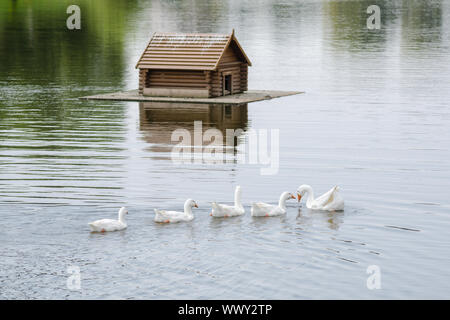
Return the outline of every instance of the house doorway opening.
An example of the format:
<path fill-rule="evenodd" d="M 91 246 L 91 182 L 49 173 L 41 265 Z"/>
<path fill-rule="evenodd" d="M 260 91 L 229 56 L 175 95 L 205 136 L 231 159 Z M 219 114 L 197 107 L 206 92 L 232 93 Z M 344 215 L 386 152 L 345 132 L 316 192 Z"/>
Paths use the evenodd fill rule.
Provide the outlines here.
<path fill-rule="evenodd" d="M 223 95 L 231 95 L 232 93 L 232 76 L 230 75 L 224 75 L 223 80 Z"/>

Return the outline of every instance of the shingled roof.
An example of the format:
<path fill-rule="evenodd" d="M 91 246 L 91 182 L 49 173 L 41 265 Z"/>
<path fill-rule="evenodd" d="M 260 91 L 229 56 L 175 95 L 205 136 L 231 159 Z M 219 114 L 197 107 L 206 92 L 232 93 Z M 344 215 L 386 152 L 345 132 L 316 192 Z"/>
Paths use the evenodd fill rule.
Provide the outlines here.
<path fill-rule="evenodd" d="M 250 67 L 251 63 L 236 38 L 233 31 L 231 34 L 226 35 L 222 34 L 188 34 L 166 33 L 154 33 L 148 45 L 137 63 L 136 68 L 143 69 L 168 69 L 191 70 L 207 70 L 211 71 L 216 69 L 223 54 L 230 45 L 241 60 L 247 62 Z"/>

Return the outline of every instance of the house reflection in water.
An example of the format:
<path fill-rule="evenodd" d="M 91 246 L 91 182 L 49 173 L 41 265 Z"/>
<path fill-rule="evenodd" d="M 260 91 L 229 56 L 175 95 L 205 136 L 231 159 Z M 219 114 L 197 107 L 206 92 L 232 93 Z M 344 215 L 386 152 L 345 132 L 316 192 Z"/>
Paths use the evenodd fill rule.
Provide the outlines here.
<path fill-rule="evenodd" d="M 144 140 L 150 144 L 148 150 L 155 153 L 168 153 L 172 152 L 174 146 L 180 144 L 179 140 L 172 141 L 172 133 L 178 129 L 188 130 L 192 138 L 192 143 L 194 146 L 194 132 L 197 132 L 200 124 L 202 135 L 209 129 L 218 129 L 221 133 L 223 137 L 223 141 L 216 141 L 216 143 L 221 145 L 226 146 L 227 129 L 232 129 L 235 133 L 233 145 L 233 153 L 237 153 L 237 148 L 240 142 L 240 137 L 247 129 L 248 121 L 247 104 L 235 105 L 207 104 L 179 103 L 179 104 L 160 102 L 139 102 L 140 116 L 140 129 Z M 169 159 L 170 155 L 153 155 L 152 158 Z M 203 148 L 208 145 L 210 140 L 203 142 Z"/>

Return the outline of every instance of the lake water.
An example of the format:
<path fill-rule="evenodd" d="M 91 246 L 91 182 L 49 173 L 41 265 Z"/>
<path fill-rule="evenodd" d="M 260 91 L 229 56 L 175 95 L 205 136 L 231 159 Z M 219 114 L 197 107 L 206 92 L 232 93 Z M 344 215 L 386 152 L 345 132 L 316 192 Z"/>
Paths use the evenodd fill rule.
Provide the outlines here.
<path fill-rule="evenodd" d="M 373 1 L 105 1 L 77 1 L 81 8 L 82 30 L 69 32 L 66 27 L 66 9 L 73 1 L 1 1 L 0 13 L 0 299 L 198 299 L 265 299 L 358 298 L 365 299 L 450 298 L 450 203 L 448 194 L 450 185 L 450 1 L 376 1 L 381 8 L 382 26 L 379 31 L 366 29 L 367 8 Z M 249 69 L 249 89 L 301 90 L 307 93 L 234 107 L 170 105 L 127 102 L 81 101 L 79 96 L 137 88 L 138 73 L 134 68 L 153 31 L 230 33 L 232 28 L 253 64 Z M 171 132 L 179 127 L 192 131 L 195 120 L 202 120 L 204 128 L 240 128 L 245 131 L 235 140 L 237 145 L 225 163 L 175 164 L 171 159 Z M 249 213 L 252 200 L 276 203 L 282 190 L 294 192 L 300 184 L 310 184 L 318 194 L 338 184 L 347 203 L 343 213 L 312 212 L 292 201 L 285 217 L 252 218 Z M 276 175 L 260 175 L 265 165 L 237 162 L 251 130 L 279 130 L 279 169 Z M 153 208 L 180 210 L 186 198 L 198 200 L 194 222 L 161 226 L 153 222 Z M 246 216 L 226 219 L 210 218 L 210 201 L 232 202 L 235 185 L 242 185 Z M 87 222 L 102 218 L 115 218 L 120 205 L 129 207 L 128 230 L 107 234 L 90 234 Z M 368 266 L 379 266 L 381 289 L 368 290 Z M 80 268 L 81 290 L 68 290 L 69 267 Z"/>

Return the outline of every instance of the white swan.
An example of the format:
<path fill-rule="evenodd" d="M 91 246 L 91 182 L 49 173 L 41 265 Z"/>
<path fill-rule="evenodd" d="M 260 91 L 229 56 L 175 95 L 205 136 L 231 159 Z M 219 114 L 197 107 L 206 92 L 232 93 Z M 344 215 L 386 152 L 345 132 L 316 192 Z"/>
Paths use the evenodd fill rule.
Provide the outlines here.
<path fill-rule="evenodd" d="M 274 216 L 281 215 L 286 213 L 286 201 L 289 199 L 295 199 L 294 195 L 288 192 L 283 192 L 280 197 L 279 202 L 277 206 L 259 202 L 258 203 L 254 203 L 252 204 L 251 213 L 252 216 Z"/>
<path fill-rule="evenodd" d="M 125 215 L 128 214 L 128 210 L 124 207 L 122 207 L 119 211 L 118 216 L 118 220 L 108 219 L 101 219 L 87 224 L 91 227 L 91 232 L 105 232 L 122 230 L 128 227 L 127 226 L 125 219 Z"/>
<path fill-rule="evenodd" d="M 187 199 L 184 205 L 184 212 L 169 211 L 154 209 L 155 213 L 155 217 L 154 221 L 162 223 L 175 223 L 183 221 L 190 221 L 194 219 L 192 211 L 192 207 L 199 207 L 193 199 Z"/>
<path fill-rule="evenodd" d="M 319 197 L 314 200 L 314 195 L 312 187 L 308 185 L 301 185 L 297 190 L 298 203 L 300 202 L 302 197 L 308 194 L 306 202 L 306 207 L 310 209 L 318 210 L 335 211 L 340 211 L 344 209 L 344 202 L 343 198 L 339 195 L 339 188 L 337 185 Z"/>
<path fill-rule="evenodd" d="M 234 199 L 234 206 L 225 205 L 223 204 L 219 204 L 215 202 L 212 203 L 212 211 L 210 215 L 214 217 L 229 217 L 243 215 L 245 212 L 244 208 L 241 203 L 241 187 L 237 186 L 235 190 Z"/>

